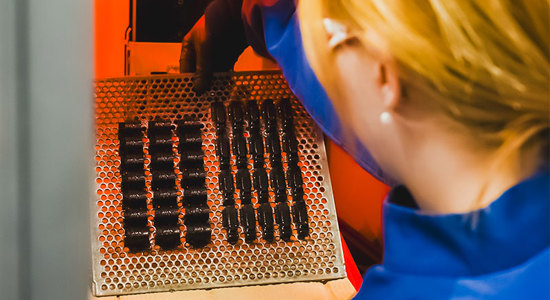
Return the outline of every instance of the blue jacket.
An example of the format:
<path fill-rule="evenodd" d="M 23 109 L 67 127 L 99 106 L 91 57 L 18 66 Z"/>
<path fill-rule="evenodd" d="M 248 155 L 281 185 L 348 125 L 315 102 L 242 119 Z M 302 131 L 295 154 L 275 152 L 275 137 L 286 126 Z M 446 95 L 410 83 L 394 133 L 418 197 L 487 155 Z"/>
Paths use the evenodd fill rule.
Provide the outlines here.
<path fill-rule="evenodd" d="M 441 215 L 428 215 L 420 213 L 414 206 L 414 201 L 404 187 L 397 187 L 393 189 L 384 205 L 384 237 L 385 241 L 384 260 L 382 265 L 372 267 L 365 275 L 363 285 L 356 298 L 361 299 L 550 299 L 550 204 L 549 173 L 542 173 L 510 189 L 488 207 L 478 211 L 465 214 Z M 248 38 L 255 50 L 261 54 L 269 55 L 277 61 L 290 87 L 317 123 L 330 138 L 348 151 L 353 148 L 343 143 L 341 123 L 328 97 L 311 69 L 304 52 L 295 7 L 294 0 L 244 0 L 243 15 Z M 353 155 L 357 162 L 373 175 L 388 183 L 389 179 L 383 174 L 366 149 L 360 148 Z"/>
<path fill-rule="evenodd" d="M 415 203 L 404 187 L 397 187 L 392 190 L 383 206 L 385 247 L 383 264 L 370 268 L 364 277 L 363 285 L 356 298 L 363 299 L 550 299 L 550 173 L 542 173 L 509 189 L 487 207 L 480 210 L 464 214 L 428 215 L 420 213 L 414 206 L 405 206 L 397 203 Z"/>

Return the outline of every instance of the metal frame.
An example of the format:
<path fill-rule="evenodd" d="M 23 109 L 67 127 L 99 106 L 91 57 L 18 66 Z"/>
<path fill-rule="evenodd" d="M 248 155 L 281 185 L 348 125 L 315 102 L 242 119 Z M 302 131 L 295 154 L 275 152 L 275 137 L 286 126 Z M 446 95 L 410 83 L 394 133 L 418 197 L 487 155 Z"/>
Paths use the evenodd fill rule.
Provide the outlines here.
<path fill-rule="evenodd" d="M 51 1 L 29 0 L 0 0 L 0 23 L 0 157 L 0 187 L 2 191 L 0 213 L 0 290 L 2 299 L 86 299 L 88 292 L 87 279 L 89 275 L 89 201 L 91 194 L 93 139 L 92 82 L 93 68 L 92 1 L 55 0 Z"/>

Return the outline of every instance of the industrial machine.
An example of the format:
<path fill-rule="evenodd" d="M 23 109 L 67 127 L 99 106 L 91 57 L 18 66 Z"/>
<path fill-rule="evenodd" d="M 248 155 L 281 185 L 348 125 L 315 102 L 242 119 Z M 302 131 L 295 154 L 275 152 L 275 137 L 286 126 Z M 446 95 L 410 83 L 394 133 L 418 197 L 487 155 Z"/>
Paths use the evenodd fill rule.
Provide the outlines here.
<path fill-rule="evenodd" d="M 143 3 L 163 5 L 167 3 L 185 6 L 192 2 L 205 5 L 205 1 L 132 1 L 130 28 L 126 33 L 127 49 L 119 54 L 126 59 L 126 77 L 97 79 L 91 94 L 93 67 L 91 2 L 62 0 L 53 2 L 7 0 L 0 22 L 2 76 L 0 152 L 2 161 L 1 256 L 0 288 L 3 299 L 84 299 L 89 291 L 89 262 L 92 257 L 92 293 L 98 296 L 304 281 L 325 281 L 346 276 L 323 139 L 321 133 L 288 88 L 281 74 L 275 71 L 239 72 L 217 75 L 212 89 L 202 96 L 193 92 L 190 74 L 174 74 L 182 34 L 147 28 L 146 13 L 152 11 L 151 7 L 140 8 Z M 140 54 L 139 46 L 173 50 L 158 64 Z M 219 144 L 223 139 L 230 148 Z"/>

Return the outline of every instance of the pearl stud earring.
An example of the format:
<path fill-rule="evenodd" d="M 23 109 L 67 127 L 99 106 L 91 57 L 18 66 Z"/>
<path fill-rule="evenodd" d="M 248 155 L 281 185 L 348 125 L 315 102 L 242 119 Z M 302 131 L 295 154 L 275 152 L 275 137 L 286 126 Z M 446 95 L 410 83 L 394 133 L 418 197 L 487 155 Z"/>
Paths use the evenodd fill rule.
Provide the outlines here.
<path fill-rule="evenodd" d="M 390 124 L 393 120 L 393 118 L 390 112 L 385 111 L 380 114 L 380 122 L 383 124 Z"/>

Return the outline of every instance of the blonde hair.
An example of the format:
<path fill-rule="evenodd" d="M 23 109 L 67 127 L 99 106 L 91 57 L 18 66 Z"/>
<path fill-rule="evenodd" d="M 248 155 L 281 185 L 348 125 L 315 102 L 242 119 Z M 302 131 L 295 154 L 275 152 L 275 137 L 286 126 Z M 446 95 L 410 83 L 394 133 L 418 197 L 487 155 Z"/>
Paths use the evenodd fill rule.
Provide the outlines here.
<path fill-rule="evenodd" d="M 519 168 L 522 149 L 528 146 L 547 147 L 550 124 L 549 77 L 550 32 L 549 27 L 549 0 L 488 0 L 484 1 L 472 0 L 300 0 L 298 10 L 305 51 L 314 71 L 332 99 L 338 99 L 339 74 L 334 71 L 335 50 L 328 45 L 327 34 L 323 25 L 323 18 L 330 18 L 344 24 L 359 43 L 364 45 L 368 43 L 367 33 L 373 31 L 384 40 L 384 46 L 396 61 L 400 72 L 400 79 L 404 86 L 410 85 L 429 95 L 436 95 L 428 99 L 438 106 L 451 118 L 476 135 L 489 146 L 495 149 L 495 165 L 514 165 Z"/>

